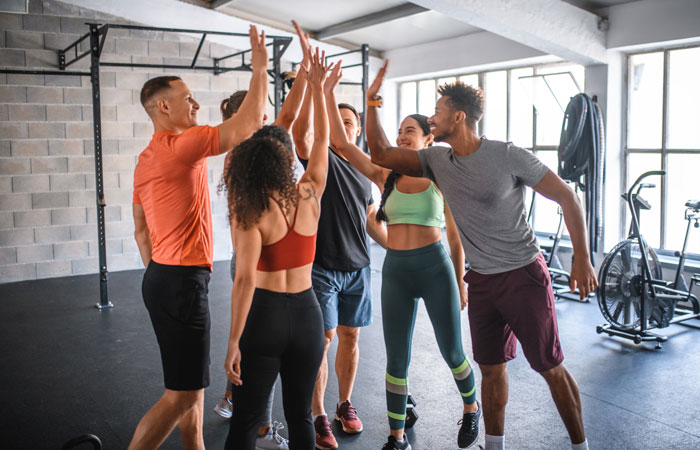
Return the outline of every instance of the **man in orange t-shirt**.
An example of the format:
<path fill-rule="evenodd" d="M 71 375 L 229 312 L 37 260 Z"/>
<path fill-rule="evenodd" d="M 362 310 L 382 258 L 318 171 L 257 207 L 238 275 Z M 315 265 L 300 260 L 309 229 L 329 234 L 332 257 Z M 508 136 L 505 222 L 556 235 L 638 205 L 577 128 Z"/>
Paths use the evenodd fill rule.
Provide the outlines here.
<path fill-rule="evenodd" d="M 142 287 L 143 297 L 159 344 L 164 375 L 165 393 L 139 422 L 128 449 L 156 449 L 168 436 L 175 426 L 179 427 L 185 449 L 204 449 L 202 426 L 204 390 L 209 384 L 210 317 L 207 294 L 213 255 L 212 226 L 206 158 L 227 152 L 262 126 L 267 92 L 267 53 L 264 33 L 259 36 L 255 27 L 250 27 L 252 77 L 248 94 L 237 115 L 216 127 L 197 126 L 197 112 L 199 107 L 186 84 L 179 77 L 163 76 L 146 81 L 141 92 L 141 102 L 154 124 L 154 134 L 148 146 L 140 155 L 134 174 L 133 209 L 136 241 L 146 269 Z"/>

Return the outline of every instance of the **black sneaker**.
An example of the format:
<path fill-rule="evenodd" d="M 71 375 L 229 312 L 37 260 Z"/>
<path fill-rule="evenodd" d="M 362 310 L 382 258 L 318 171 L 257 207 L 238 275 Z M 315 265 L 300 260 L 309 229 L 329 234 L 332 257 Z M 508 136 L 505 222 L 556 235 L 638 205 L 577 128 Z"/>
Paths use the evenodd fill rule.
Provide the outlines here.
<path fill-rule="evenodd" d="M 458 447 L 461 449 L 465 449 L 473 445 L 476 441 L 478 437 L 479 427 L 479 421 L 481 414 L 481 407 L 479 402 L 477 400 L 477 411 L 464 413 L 463 417 L 464 418 L 457 423 L 461 426 L 458 433 Z"/>
<path fill-rule="evenodd" d="M 411 450 L 412 448 L 410 444 L 407 439 L 405 433 L 404 435 L 403 443 L 399 443 L 396 438 L 392 435 L 389 436 L 388 441 L 382 448 L 382 450 Z"/>

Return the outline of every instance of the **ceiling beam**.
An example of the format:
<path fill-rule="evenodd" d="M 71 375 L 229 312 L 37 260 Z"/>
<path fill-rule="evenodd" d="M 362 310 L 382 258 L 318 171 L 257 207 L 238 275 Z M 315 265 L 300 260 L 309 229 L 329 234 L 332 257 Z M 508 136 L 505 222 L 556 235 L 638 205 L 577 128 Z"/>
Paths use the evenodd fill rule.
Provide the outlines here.
<path fill-rule="evenodd" d="M 228 6 L 236 1 L 234 0 L 208 0 L 210 10 L 211 9 L 217 9 Z"/>
<path fill-rule="evenodd" d="M 605 63 L 607 58 L 606 33 L 598 28 L 599 16 L 571 5 L 560 0 L 533 0 L 523 1 L 501 0 L 411 0 L 419 5 L 541 51 L 579 64 L 588 65 Z"/>
<path fill-rule="evenodd" d="M 412 3 L 406 3 L 397 6 L 346 21 L 326 27 L 314 33 L 315 38 L 319 40 L 325 40 L 339 35 L 390 21 L 423 12 L 428 11 L 428 9 Z"/>

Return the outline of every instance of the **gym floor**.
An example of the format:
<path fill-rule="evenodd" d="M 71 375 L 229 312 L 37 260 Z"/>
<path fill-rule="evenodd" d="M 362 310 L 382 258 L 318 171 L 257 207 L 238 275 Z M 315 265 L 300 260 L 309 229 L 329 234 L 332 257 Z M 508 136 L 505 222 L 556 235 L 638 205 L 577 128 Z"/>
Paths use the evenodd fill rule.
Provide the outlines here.
<path fill-rule="evenodd" d="M 2 347 L 0 378 L 0 447 L 10 449 L 57 449 L 74 436 L 89 433 L 99 436 L 106 450 L 125 449 L 139 420 L 162 393 L 162 377 L 157 345 L 139 292 L 143 270 L 110 273 L 109 294 L 116 308 L 99 312 L 94 306 L 100 296 L 97 275 L 70 277 L 0 285 L 0 340 Z M 563 300 L 556 305 L 566 365 L 575 376 L 581 391 L 587 435 L 591 449 L 700 449 L 700 337 L 700 321 L 661 330 L 671 337 L 660 351 L 651 343 L 637 345 L 625 340 L 597 335 L 594 327 L 604 321 L 595 302 L 587 304 Z M 411 391 L 417 401 L 418 423 L 407 433 L 414 450 L 456 449 L 457 422 L 461 417 L 461 401 L 450 372 L 440 357 L 425 309 L 421 306 L 414 335 L 410 373 Z M 362 330 L 360 363 L 352 399 L 366 428 L 360 435 L 349 436 L 333 425 L 341 450 L 380 449 L 388 434 L 384 390 L 385 359 L 379 298 L 383 250 L 372 244 L 373 290 L 375 299 L 374 324 Z M 510 399 L 506 415 L 506 442 L 509 449 L 568 449 L 569 441 L 543 379 L 531 370 L 523 356 L 509 363 Z M 226 387 L 222 368 L 226 350 L 231 282 L 227 262 L 217 262 L 209 287 L 212 320 L 211 385 L 205 393 L 204 436 L 207 448 L 223 448 L 229 424 L 211 411 Z M 337 381 L 332 373 L 326 397 L 326 411 L 333 411 L 337 396 Z M 278 385 L 272 418 L 283 421 L 280 390 Z M 465 311 L 462 316 L 464 349 L 472 353 Z M 176 430 L 161 448 L 182 448 Z M 483 445 L 483 421 L 479 441 Z M 331 366 L 336 351 L 331 347 Z"/>

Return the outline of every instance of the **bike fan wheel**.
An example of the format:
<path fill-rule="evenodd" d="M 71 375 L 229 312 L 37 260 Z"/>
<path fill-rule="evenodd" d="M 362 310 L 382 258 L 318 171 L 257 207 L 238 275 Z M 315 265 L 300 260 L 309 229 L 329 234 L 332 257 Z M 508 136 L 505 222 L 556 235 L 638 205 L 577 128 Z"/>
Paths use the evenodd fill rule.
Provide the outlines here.
<path fill-rule="evenodd" d="M 598 301 L 600 310 L 607 321 L 615 327 L 624 330 L 632 330 L 640 325 L 641 315 L 641 300 L 642 254 L 636 239 L 628 239 L 619 243 L 605 258 L 602 264 L 599 275 Z M 652 278 L 658 279 L 662 278 L 661 266 L 655 251 L 647 246 L 647 257 Z M 646 304 L 646 318 L 649 319 L 654 306 L 649 287 L 647 285 L 645 294 Z"/>

